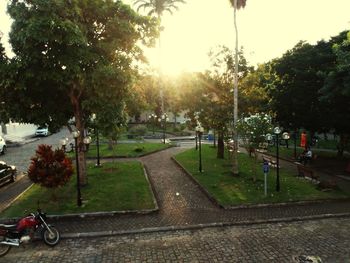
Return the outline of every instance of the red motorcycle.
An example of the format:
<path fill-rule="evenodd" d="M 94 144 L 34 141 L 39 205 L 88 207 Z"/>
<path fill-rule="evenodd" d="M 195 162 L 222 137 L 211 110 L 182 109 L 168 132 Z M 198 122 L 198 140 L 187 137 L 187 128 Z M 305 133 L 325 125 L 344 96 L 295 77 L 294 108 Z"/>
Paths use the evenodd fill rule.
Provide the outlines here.
<path fill-rule="evenodd" d="M 0 257 L 8 253 L 13 246 L 18 247 L 21 243 L 25 243 L 30 241 L 34 239 L 35 235 L 39 233 L 45 244 L 52 246 L 57 245 L 60 240 L 60 234 L 57 229 L 53 226 L 46 223 L 46 214 L 42 213 L 39 208 L 36 213 L 32 213 L 25 217 L 20 219 L 16 224 L 12 225 L 0 224 Z"/>

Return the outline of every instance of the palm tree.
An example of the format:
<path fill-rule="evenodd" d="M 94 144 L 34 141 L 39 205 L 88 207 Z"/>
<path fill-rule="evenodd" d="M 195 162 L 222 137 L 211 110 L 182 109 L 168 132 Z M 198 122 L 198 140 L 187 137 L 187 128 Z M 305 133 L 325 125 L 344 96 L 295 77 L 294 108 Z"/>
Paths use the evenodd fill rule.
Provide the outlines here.
<path fill-rule="evenodd" d="M 156 15 L 160 23 L 159 24 L 159 31 L 161 34 L 161 18 L 164 12 L 168 12 L 172 15 L 174 10 L 178 10 L 177 4 L 181 3 L 185 3 L 185 1 L 183 0 L 134 0 L 133 4 L 137 6 L 137 11 L 141 10 L 139 9 L 149 10 L 148 15 L 149 16 Z M 160 86 L 161 108 L 162 114 L 164 114 L 164 110 L 163 91 L 161 83 Z M 161 38 L 159 35 L 159 50 L 161 50 Z"/>
<path fill-rule="evenodd" d="M 238 30 L 236 16 L 236 11 L 239 9 L 244 8 L 246 4 L 246 0 L 229 0 L 231 4 L 234 9 L 234 23 L 236 39 L 235 48 L 235 64 L 234 85 L 234 121 L 233 125 L 234 131 L 234 149 L 232 157 L 233 159 L 233 169 L 232 171 L 234 175 L 238 175 L 239 174 L 238 163 L 238 158 L 237 154 L 238 146 L 238 136 L 236 127 L 237 123 L 238 115 Z"/>

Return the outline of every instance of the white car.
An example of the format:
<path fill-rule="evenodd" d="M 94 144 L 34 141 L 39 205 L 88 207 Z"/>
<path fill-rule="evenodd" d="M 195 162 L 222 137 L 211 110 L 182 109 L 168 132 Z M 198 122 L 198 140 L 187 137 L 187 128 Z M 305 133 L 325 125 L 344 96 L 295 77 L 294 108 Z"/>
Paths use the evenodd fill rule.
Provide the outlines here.
<path fill-rule="evenodd" d="M 44 126 L 41 126 L 37 128 L 35 132 L 35 136 L 48 136 L 49 134 L 48 127 Z"/>
<path fill-rule="evenodd" d="M 0 137 L 0 152 L 1 154 L 5 154 L 6 152 L 6 146 L 7 148 L 5 140 L 1 135 Z"/>

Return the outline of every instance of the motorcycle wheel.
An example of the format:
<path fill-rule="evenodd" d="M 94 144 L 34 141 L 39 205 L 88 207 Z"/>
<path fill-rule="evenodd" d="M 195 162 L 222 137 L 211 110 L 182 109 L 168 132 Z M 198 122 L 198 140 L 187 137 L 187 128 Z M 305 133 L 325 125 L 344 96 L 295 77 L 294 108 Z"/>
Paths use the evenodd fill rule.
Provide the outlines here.
<path fill-rule="evenodd" d="M 0 257 L 6 255 L 8 253 L 12 246 L 3 244 L 0 243 Z M 4 236 L 0 236 L 0 242 L 4 241 L 5 239 L 5 237 Z"/>
<path fill-rule="evenodd" d="M 51 233 L 48 229 L 45 228 L 42 233 L 42 237 L 44 241 L 44 243 L 48 245 L 49 246 L 54 246 L 58 244 L 60 240 L 60 234 L 56 228 L 52 226 L 50 226 Z"/>

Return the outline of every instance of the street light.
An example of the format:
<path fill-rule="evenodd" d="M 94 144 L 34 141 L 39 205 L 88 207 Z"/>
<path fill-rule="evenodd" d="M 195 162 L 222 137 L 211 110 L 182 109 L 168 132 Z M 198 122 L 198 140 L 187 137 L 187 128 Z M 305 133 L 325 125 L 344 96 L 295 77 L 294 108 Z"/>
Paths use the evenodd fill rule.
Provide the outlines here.
<path fill-rule="evenodd" d="M 155 133 L 155 123 L 157 119 L 157 116 L 155 114 L 151 114 L 150 116 L 149 114 L 149 120 L 151 120 L 153 131 L 153 136 Z"/>
<path fill-rule="evenodd" d="M 274 128 L 274 133 L 276 136 L 276 145 L 277 143 L 276 150 L 276 165 L 277 163 L 276 172 L 276 191 L 278 192 L 280 191 L 280 187 L 279 172 L 279 135 L 281 132 L 281 130 L 278 126 Z"/>
<path fill-rule="evenodd" d="M 166 126 L 166 122 L 169 121 L 169 120 L 166 113 L 165 113 L 160 117 L 162 118 L 158 118 L 158 121 L 162 123 L 163 127 L 163 141 L 164 145 L 166 143 L 165 138 Z"/>
<path fill-rule="evenodd" d="M 288 132 L 284 132 L 282 135 L 282 137 L 285 141 L 286 145 L 286 148 L 290 148 L 288 146 L 288 141 L 290 138 L 290 136 Z"/>
<path fill-rule="evenodd" d="M 99 136 L 99 132 L 98 127 L 96 121 L 96 115 L 97 114 L 93 113 L 91 118 L 94 123 L 94 130 L 96 138 L 96 142 L 97 156 L 97 163 L 94 165 L 97 167 L 101 167 L 100 160 L 100 151 Z"/>
<path fill-rule="evenodd" d="M 297 153 L 296 150 L 297 141 L 298 129 L 295 129 L 294 134 L 293 132 L 294 147 L 294 158 L 296 161 L 297 157 Z"/>
<path fill-rule="evenodd" d="M 79 207 L 82 206 L 82 202 L 80 184 L 80 180 L 79 163 L 78 152 L 81 151 L 87 151 L 88 147 L 91 142 L 91 138 L 92 137 L 88 136 L 83 139 L 83 143 L 84 143 L 81 148 L 80 145 L 78 145 L 78 139 L 80 135 L 80 131 L 76 130 L 72 132 L 75 142 L 75 153 L 76 161 L 77 179 L 77 204 Z"/>
<path fill-rule="evenodd" d="M 204 129 L 201 125 L 200 123 L 196 128 L 196 133 L 198 134 L 199 142 L 199 172 L 202 172 L 202 162 L 201 147 L 201 138 L 204 131 Z"/>
<path fill-rule="evenodd" d="M 195 140 L 195 147 L 196 145 L 195 149 L 198 150 L 198 133 L 196 129 Z M 194 117 L 196 121 L 196 126 L 197 124 L 196 128 L 199 124 L 199 120 L 198 122 L 199 117 L 199 113 L 197 112 L 196 112 Z"/>

